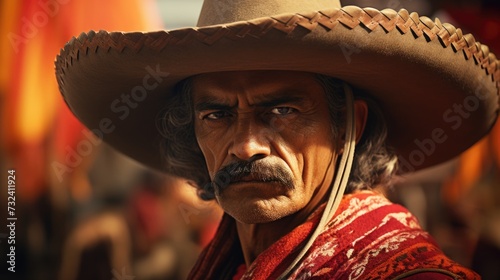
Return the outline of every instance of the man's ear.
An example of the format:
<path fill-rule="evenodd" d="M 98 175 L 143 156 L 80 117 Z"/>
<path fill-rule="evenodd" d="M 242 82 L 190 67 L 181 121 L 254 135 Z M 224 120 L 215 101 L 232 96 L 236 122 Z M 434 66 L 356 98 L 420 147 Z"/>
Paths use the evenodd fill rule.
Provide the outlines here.
<path fill-rule="evenodd" d="M 354 101 L 354 108 L 356 131 L 356 144 L 358 143 L 361 138 L 362 135 L 366 125 L 368 114 L 368 108 L 367 103 L 363 100 L 358 99 Z"/>

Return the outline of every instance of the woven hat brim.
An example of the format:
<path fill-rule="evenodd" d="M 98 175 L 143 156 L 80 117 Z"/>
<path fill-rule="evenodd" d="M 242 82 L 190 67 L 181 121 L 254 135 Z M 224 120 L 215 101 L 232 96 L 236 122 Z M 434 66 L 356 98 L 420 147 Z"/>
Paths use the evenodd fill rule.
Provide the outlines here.
<path fill-rule="evenodd" d="M 475 143 L 488 132 L 497 119 L 499 108 L 500 63 L 487 47 L 475 41 L 472 35 L 463 35 L 460 29 L 405 11 L 379 10 L 350 6 L 304 14 L 287 14 L 222 25 L 145 33 L 89 32 L 71 40 L 56 59 L 56 75 L 62 95 L 74 114 L 105 141 L 125 154 L 148 166 L 164 171 L 160 149 L 161 137 L 156 126 L 158 115 L 167 104 L 166 99 L 178 82 L 193 75 L 212 72 L 254 70 L 282 70 L 315 72 L 339 78 L 368 93 L 380 103 L 389 127 L 388 141 L 396 150 L 407 171 L 419 170 L 453 158 Z"/>

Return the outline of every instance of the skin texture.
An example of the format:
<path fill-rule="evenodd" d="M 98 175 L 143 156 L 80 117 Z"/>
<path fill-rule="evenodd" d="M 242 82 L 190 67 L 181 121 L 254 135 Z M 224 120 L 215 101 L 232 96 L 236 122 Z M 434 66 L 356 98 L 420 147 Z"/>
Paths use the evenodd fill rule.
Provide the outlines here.
<path fill-rule="evenodd" d="M 242 71 L 238 72 L 210 73 L 197 76 L 192 79 L 192 95 L 195 112 L 195 131 L 198 143 L 204 155 L 209 172 L 214 181 L 215 174 L 229 164 L 242 161 L 254 161 L 263 170 L 282 170 L 281 176 L 289 179 L 290 185 L 274 180 L 273 174 L 262 173 L 271 177 L 268 181 L 257 175 L 260 171 L 255 171 L 243 177 L 239 177 L 223 188 L 216 188 L 216 198 L 224 211 L 236 219 L 238 232 L 246 262 L 250 264 L 260 253 L 281 237 L 303 222 L 326 198 L 327 191 L 332 183 L 335 171 L 335 163 L 342 146 L 342 137 L 333 137 L 328 105 L 324 90 L 312 73 L 282 71 Z M 366 104 L 358 100 L 355 105 L 358 127 L 363 128 L 367 113 Z"/>

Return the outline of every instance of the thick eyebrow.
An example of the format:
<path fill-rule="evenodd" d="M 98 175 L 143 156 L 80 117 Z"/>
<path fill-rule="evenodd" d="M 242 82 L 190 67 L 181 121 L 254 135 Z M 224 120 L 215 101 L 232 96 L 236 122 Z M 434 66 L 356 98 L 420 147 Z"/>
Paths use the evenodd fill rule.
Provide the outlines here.
<path fill-rule="evenodd" d="M 255 106 L 262 107 L 274 107 L 279 105 L 288 103 L 297 104 L 302 103 L 306 100 L 303 95 L 299 95 L 299 93 L 298 92 L 288 91 L 283 91 L 285 92 L 280 92 L 264 96 L 261 97 L 263 98 L 258 98 L 258 102 L 256 102 Z"/>
<path fill-rule="evenodd" d="M 286 90 L 267 94 L 260 96 L 256 98 L 256 103 L 251 106 L 258 107 L 274 107 L 283 104 L 288 103 L 297 104 L 304 103 L 307 99 L 303 96 L 304 94 L 297 91 L 291 90 Z M 216 99 L 218 98 L 209 97 L 207 96 L 196 102 L 195 107 L 195 111 L 216 110 L 232 110 L 237 107 L 237 104 L 233 105 L 229 105 L 224 101 Z"/>
<path fill-rule="evenodd" d="M 221 111 L 234 109 L 237 105 L 230 106 L 232 105 L 225 104 L 225 102 L 223 101 L 219 101 L 215 98 L 204 98 L 198 102 L 196 102 L 195 107 L 194 107 L 197 112 L 209 110 L 221 110 Z"/>

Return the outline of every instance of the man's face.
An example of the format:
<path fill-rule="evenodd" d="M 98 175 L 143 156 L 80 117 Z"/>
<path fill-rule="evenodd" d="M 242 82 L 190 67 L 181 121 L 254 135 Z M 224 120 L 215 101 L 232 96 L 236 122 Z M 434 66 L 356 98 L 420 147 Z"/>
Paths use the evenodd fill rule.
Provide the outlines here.
<path fill-rule="evenodd" d="M 211 179 L 217 183 L 215 188 L 216 198 L 223 210 L 242 223 L 262 223 L 277 220 L 301 210 L 311 202 L 320 200 L 332 181 L 336 157 L 335 144 L 330 118 L 328 105 L 324 90 L 312 73 L 280 71 L 246 71 L 203 74 L 192 78 L 192 95 L 195 114 L 195 131 L 198 143 L 204 155 Z"/>

